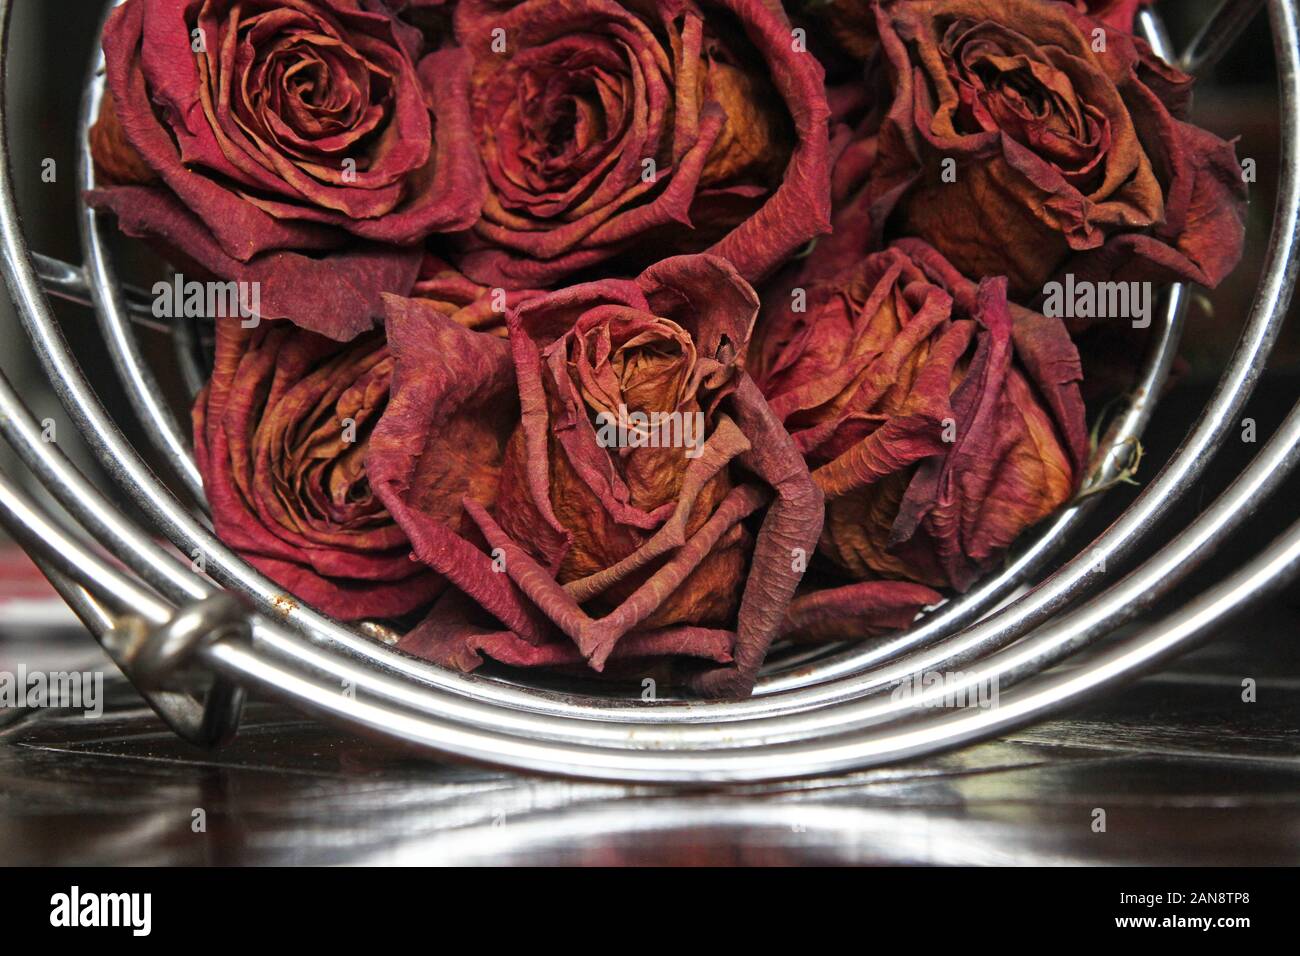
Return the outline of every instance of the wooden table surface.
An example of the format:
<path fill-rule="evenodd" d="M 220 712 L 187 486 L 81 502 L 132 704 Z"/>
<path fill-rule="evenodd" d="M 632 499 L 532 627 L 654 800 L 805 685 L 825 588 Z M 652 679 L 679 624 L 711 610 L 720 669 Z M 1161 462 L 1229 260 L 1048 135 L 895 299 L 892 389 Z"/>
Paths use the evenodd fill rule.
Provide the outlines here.
<path fill-rule="evenodd" d="M 1300 861 L 1300 669 L 1296 610 L 1280 601 L 1230 626 L 1220 638 L 1162 671 L 1060 719 L 950 754 L 879 770 L 807 783 L 696 792 L 539 779 L 416 760 L 267 703 L 252 703 L 237 742 L 219 753 L 201 752 L 174 739 L 120 678 L 106 684 L 109 706 L 98 720 L 54 710 L 0 711 L 0 864 L 371 864 L 375 863 L 680 864 L 858 863 L 1015 864 L 1294 864 Z M 82 634 L 78 640 L 0 641 L 0 670 L 20 656 L 29 667 L 95 666 L 94 645 Z M 1257 680 L 1257 702 L 1241 700 L 1244 677 Z M 1106 812 L 1105 833 L 1093 830 L 1098 807 Z"/>

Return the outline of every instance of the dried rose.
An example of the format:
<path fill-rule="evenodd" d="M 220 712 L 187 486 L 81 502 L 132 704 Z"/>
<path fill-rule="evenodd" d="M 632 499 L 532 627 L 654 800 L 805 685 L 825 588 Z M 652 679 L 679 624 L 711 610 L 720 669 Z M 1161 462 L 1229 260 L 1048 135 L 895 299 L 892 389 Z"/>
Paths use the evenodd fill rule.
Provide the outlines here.
<path fill-rule="evenodd" d="M 1245 187 L 1232 145 L 1186 122 L 1192 79 L 1155 58 L 1146 43 L 1095 21 L 1066 4 L 1026 0 L 887 0 L 875 6 L 882 49 L 894 95 L 885 117 L 864 122 L 861 145 L 844 154 L 855 175 L 866 174 L 867 183 L 857 202 L 872 233 L 920 237 L 934 246 L 967 276 L 1007 275 L 1013 297 L 1037 296 L 1048 279 L 1068 272 L 1087 280 L 1192 280 L 1212 287 L 1236 265 L 1242 249 Z"/>
<path fill-rule="evenodd" d="M 824 635 L 843 616 L 853 630 L 881 609 L 896 617 L 938 599 L 929 587 L 967 588 L 1024 530 L 1052 513 L 1074 493 L 1086 462 L 1087 446 L 1077 354 L 1062 323 L 1008 304 L 1004 278 L 968 281 L 931 248 L 918 240 L 904 240 L 830 279 L 809 284 L 805 312 L 790 305 L 766 317 L 765 336 L 755 347 L 756 374 L 769 402 L 807 458 L 828 505 L 819 551 L 845 575 L 863 581 L 917 582 L 928 587 L 900 592 L 854 586 L 801 599 L 791 612 Z"/>
<path fill-rule="evenodd" d="M 351 0 L 128 0 L 111 14 L 103 34 L 109 95 L 92 138 L 101 174 L 113 182 L 88 197 L 93 207 L 113 210 L 126 234 L 157 240 L 189 263 L 225 280 L 259 282 L 263 317 L 284 318 L 343 342 L 371 327 L 382 291 L 408 292 L 423 254 L 416 244 L 432 233 L 468 228 L 479 215 L 484 183 L 468 128 L 468 58 L 462 50 L 441 50 L 414 64 L 423 40 L 378 3 L 366 10 Z"/>
<path fill-rule="evenodd" d="M 220 539 L 294 596 L 341 619 L 396 616 L 426 605 L 444 586 L 439 578 L 410 557 L 409 540 L 373 493 L 364 464 L 370 433 L 386 408 L 394 362 L 381 336 L 373 332 L 345 345 L 282 322 L 264 322 L 252 329 L 234 321 L 218 321 L 214 373 L 193 410 L 196 461 L 202 475 L 216 533 Z"/>
<path fill-rule="evenodd" d="M 418 500 L 429 455 L 422 455 L 414 436 L 438 431 L 445 404 L 509 373 L 498 338 L 476 335 L 474 347 L 442 345 L 440 354 L 464 356 L 453 370 L 414 364 L 408 377 L 401 351 L 394 407 L 375 434 L 391 452 L 370 455 L 377 492 L 407 531 L 417 554 L 493 616 L 476 619 L 450 594 L 402 646 L 449 665 L 470 669 L 485 655 L 519 665 L 584 661 L 597 672 L 610 660 L 693 655 L 725 665 L 693 669 L 683 681 L 706 695 L 747 694 L 803 570 L 798 555 L 812 552 L 821 528 L 821 499 L 793 445 L 742 368 L 758 298 L 727 261 L 706 255 L 665 259 L 633 281 L 607 280 L 576 286 L 525 303 L 507 314 L 521 419 L 506 445 L 495 506 L 464 502 L 483 540 L 464 534 L 430 513 L 433 498 Z M 446 318 L 424 322 L 430 336 L 472 336 Z M 768 505 L 755 539 L 740 522 Z M 390 335 L 404 335 L 390 310 Z"/>
<path fill-rule="evenodd" d="M 757 0 L 617 0 L 462 0 L 456 15 L 457 37 L 474 58 L 472 94 L 473 122 L 489 185 L 484 214 L 458 261 L 466 273 L 482 283 L 512 287 L 547 285 L 586 267 L 617 257 L 621 271 L 630 272 L 668 253 L 706 251 L 729 259 L 747 280 L 756 281 L 828 226 L 828 131 L 822 69 L 775 5 Z"/>

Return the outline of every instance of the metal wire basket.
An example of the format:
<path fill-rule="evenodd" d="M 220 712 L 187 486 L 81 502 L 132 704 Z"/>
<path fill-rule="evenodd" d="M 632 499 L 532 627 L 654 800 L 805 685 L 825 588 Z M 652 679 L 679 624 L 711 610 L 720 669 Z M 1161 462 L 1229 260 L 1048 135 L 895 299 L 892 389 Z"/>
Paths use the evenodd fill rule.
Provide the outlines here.
<path fill-rule="evenodd" d="M 1039 719 L 1188 648 L 1226 615 L 1289 581 L 1300 565 L 1300 524 L 1290 527 L 1245 565 L 1169 614 L 1113 637 L 1164 597 L 1281 484 L 1296 462 L 1300 438 L 1300 404 L 1224 493 L 1129 574 L 1108 574 L 1150 538 L 1237 425 L 1287 311 L 1295 278 L 1299 179 L 1300 38 L 1296 0 L 1268 0 L 1280 91 L 1280 179 L 1268 253 L 1252 305 L 1216 390 L 1183 443 L 1124 512 L 1098 537 L 1060 561 L 1098 495 L 1083 496 L 1046 526 L 997 573 L 884 642 L 773 654 L 752 699 L 734 703 L 587 694 L 574 687 L 526 685 L 512 678 L 458 674 L 406 656 L 363 628 L 348 628 L 289 598 L 214 537 L 202 509 L 203 490 L 188 442 L 137 342 L 132 317 L 143 303 L 117 280 L 105 243 L 104 222 L 81 204 L 84 266 L 78 268 L 31 253 L 19 222 L 6 130 L 0 127 L 0 247 L 5 277 L 36 356 L 77 428 L 109 476 L 100 489 L 50 442 L 7 378 L 0 374 L 0 428 L 23 464 L 48 491 L 52 504 L 39 504 L 9 476 L 0 473 L 0 518 L 155 710 L 179 734 L 198 745 L 217 745 L 236 733 L 246 688 L 347 726 L 440 756 L 538 772 L 608 780 L 693 783 L 797 778 L 863 768 L 964 744 Z M 155 475 L 99 401 L 53 317 L 46 293 L 93 303 L 106 344 L 136 413 L 177 479 L 172 489 Z M 1168 289 L 1137 384 L 1100 444 L 1085 488 L 1100 488 L 1122 471 L 1172 365 L 1188 292 L 1178 285 Z M 1157 53 L 1194 73 L 1218 59 L 1238 37 L 1263 0 L 1224 0 L 1184 55 L 1175 57 L 1157 15 L 1144 9 L 1139 26 Z M 960 688 L 998 686 L 998 707 L 933 708 L 891 691 L 914 674 L 959 673 Z M 103 94 L 103 59 L 97 54 L 88 71 L 79 125 L 79 190 L 94 186 L 87 135 Z M 172 327 L 181 372 L 195 386 L 202 379 L 192 326 Z M 0 0 L 0 70 L 7 62 L 11 0 Z M 147 529 L 126 516 L 123 497 L 148 518 Z"/>

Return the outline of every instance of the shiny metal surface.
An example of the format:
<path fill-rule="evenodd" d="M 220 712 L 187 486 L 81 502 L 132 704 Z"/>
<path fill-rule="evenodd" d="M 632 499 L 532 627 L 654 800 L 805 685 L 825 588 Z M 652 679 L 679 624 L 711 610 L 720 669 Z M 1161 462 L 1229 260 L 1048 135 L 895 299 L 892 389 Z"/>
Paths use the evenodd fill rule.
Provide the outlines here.
<path fill-rule="evenodd" d="M 1100 496 L 1086 497 L 1051 523 L 1004 571 L 891 641 L 814 658 L 765 678 L 755 699 L 739 702 L 643 701 L 535 688 L 512 681 L 456 674 L 416 661 L 298 604 L 217 541 L 203 520 L 154 475 L 96 398 L 52 316 L 18 221 L 6 138 L 0 172 L 0 258 L 26 330 L 55 390 L 116 488 L 107 494 L 80 474 L 58 446 L 42 441 L 34 420 L 7 380 L 0 376 L 0 426 L 22 460 L 72 518 L 128 569 L 64 531 L 10 481 L 0 476 L 0 514 L 55 576 L 56 585 L 102 641 L 138 620 L 161 627 L 224 587 L 247 598 L 257 611 L 248 640 L 195 641 L 194 658 L 224 679 L 385 738 L 461 759 L 567 776 L 650 782 L 762 781 L 850 771 L 943 750 L 1034 721 L 1184 649 L 1236 610 L 1295 575 L 1300 528 L 1291 528 L 1249 564 L 1163 619 L 1146 625 L 1067 670 L 1048 669 L 1107 638 L 1176 585 L 1273 492 L 1296 463 L 1300 416 L 1295 410 L 1232 487 L 1139 567 L 1118 574 L 1198 479 L 1241 416 L 1288 307 L 1295 278 L 1295 246 L 1300 190 L 1298 179 L 1296 0 L 1271 0 L 1270 9 L 1279 70 L 1282 136 L 1279 189 L 1267 262 L 1238 344 L 1214 396 L 1181 446 L 1132 504 L 1106 531 L 1041 581 L 1037 579 Z M 132 402 L 189 500 L 203 501 L 188 446 L 134 340 L 127 302 L 115 279 L 96 215 L 82 207 L 86 278 L 113 359 Z M 1174 287 L 1131 401 L 1108 431 L 1095 467 L 1098 483 L 1109 478 L 1146 424 L 1175 352 L 1185 290 Z M 908 676 L 929 671 L 963 671 L 964 686 L 998 686 L 998 707 L 940 711 L 890 691 Z M 83 183 L 93 181 L 84 137 L 103 91 L 98 59 L 87 86 L 81 121 Z M 127 496 L 180 552 L 178 556 L 125 516 L 113 496 Z M 1156 51 L 1170 56 L 1157 20 L 1144 14 L 1143 25 Z M 12 0 L 0 0 L 0 57 L 6 54 Z M 75 274 L 53 277 L 64 294 L 77 291 Z M 1036 581 L 1029 593 L 1008 601 L 1018 584 Z"/>
<path fill-rule="evenodd" d="M 82 199 L 80 203 L 84 266 L 105 342 L 136 413 L 146 427 L 146 433 L 195 501 L 205 501 L 200 475 L 189 451 L 190 441 L 173 411 L 165 402 L 156 378 L 144 359 L 127 316 L 124 296 L 112 279 L 100 229 L 101 216 L 84 203 L 84 193 L 95 188 L 95 175 L 88 132 L 98 115 L 103 94 L 103 55 L 97 43 L 91 70 L 95 80 L 87 85 L 81 108 L 79 127 L 84 132 L 79 141 L 78 177 Z M 105 7 L 105 16 L 114 4 Z"/>
<path fill-rule="evenodd" d="M 80 267 L 38 253 L 32 253 L 32 263 L 47 294 L 84 306 L 94 307 L 94 298 L 83 271 Z M 125 306 L 133 323 L 157 332 L 172 333 L 172 325 L 153 317 L 153 297 L 143 290 L 123 285 L 122 292 Z"/>
<path fill-rule="evenodd" d="M 1178 66 L 1185 71 L 1194 74 L 1200 73 L 1220 60 L 1239 38 L 1249 24 L 1264 6 L 1264 0 L 1221 0 L 1219 5 L 1197 33 L 1178 61 Z M 1145 10 L 1140 12 L 1140 17 L 1144 19 L 1152 18 L 1151 11 Z"/>

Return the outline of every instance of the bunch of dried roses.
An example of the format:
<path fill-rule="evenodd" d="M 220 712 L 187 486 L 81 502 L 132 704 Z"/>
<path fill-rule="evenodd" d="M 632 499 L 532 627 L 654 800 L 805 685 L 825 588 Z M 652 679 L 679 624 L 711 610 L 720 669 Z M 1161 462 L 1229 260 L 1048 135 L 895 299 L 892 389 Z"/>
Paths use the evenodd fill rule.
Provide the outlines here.
<path fill-rule="evenodd" d="M 920 610 L 972 585 L 1024 531 L 1072 499 L 1088 460 L 1080 355 L 1062 318 L 1042 312 L 1048 282 L 1220 282 L 1242 251 L 1245 190 L 1233 145 L 1188 122 L 1191 82 L 1133 35 L 1137 0 L 303 0 L 125 0 L 104 33 L 108 95 L 92 137 L 100 186 L 88 198 L 190 275 L 257 285 L 257 322 L 217 317 L 214 369 L 193 411 L 195 450 L 218 535 L 279 585 L 334 617 L 401 621 L 404 651 L 466 671 L 484 662 L 670 676 L 678 686 L 706 696 L 747 696 L 772 642 L 852 639 L 906 627 Z"/>

